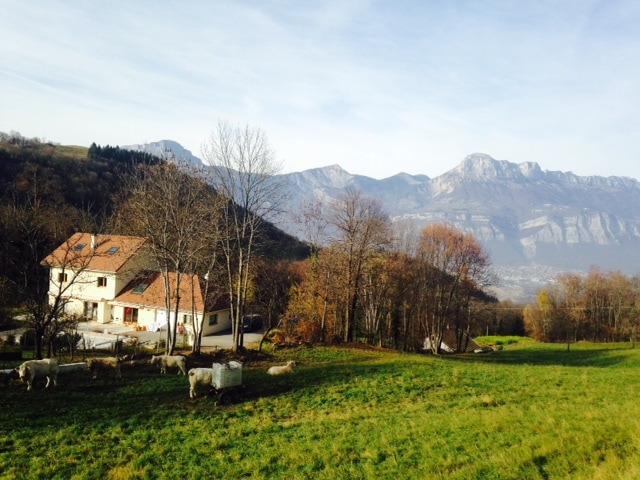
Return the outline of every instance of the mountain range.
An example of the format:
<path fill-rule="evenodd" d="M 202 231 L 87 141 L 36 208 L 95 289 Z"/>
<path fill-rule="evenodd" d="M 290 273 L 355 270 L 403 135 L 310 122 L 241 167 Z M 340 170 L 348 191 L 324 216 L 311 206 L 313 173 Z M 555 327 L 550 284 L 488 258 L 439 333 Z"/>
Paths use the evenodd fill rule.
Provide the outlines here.
<path fill-rule="evenodd" d="M 528 300 L 539 287 L 552 280 L 561 272 L 584 273 L 594 266 L 604 271 L 618 270 L 631 276 L 640 272 L 640 181 L 625 177 L 578 176 L 570 172 L 543 171 L 537 163 L 529 162 L 517 164 L 493 158 L 485 154 L 475 153 L 468 156 L 455 168 L 435 178 L 403 173 L 379 180 L 346 172 L 338 164 L 283 175 L 290 190 L 289 202 L 291 212 L 305 200 L 331 201 L 348 188 L 357 188 L 365 195 L 378 199 L 394 222 L 405 220 L 412 222 L 419 228 L 434 222 L 446 222 L 463 231 L 473 234 L 488 251 L 499 281 L 496 290 L 497 296 Z M 170 149 L 177 159 L 202 167 L 203 162 L 175 142 L 165 141 L 151 144 L 121 147 L 153 153 Z M 301 233 L 296 224 L 282 217 L 277 225 L 288 233 L 301 237 Z"/>

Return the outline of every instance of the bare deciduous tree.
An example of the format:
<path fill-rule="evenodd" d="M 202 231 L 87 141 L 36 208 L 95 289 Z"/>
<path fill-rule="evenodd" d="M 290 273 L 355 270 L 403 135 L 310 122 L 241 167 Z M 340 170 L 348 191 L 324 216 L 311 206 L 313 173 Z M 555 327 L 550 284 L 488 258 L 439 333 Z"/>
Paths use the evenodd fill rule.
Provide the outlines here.
<path fill-rule="evenodd" d="M 63 310 L 68 291 L 81 273 L 84 266 L 77 264 L 79 273 L 67 272 L 67 283 L 61 284 L 49 283 L 50 264 L 43 259 L 76 229 L 93 230 L 96 223 L 90 214 L 65 204 L 60 193 L 48 184 L 37 167 L 32 167 L 17 185 L 10 186 L 9 190 L 14 196 L 13 202 L 0 206 L 0 229 L 10 241 L 4 244 L 2 258 L 3 272 L 13 272 L 9 275 L 1 275 L 0 284 L 5 292 L 10 292 L 12 305 L 19 305 L 27 311 L 26 319 L 35 331 L 35 358 L 42 358 L 45 346 L 50 350 L 51 344 L 49 340 L 54 334 L 55 326 Z M 62 265 L 67 265 L 73 261 L 78 262 L 72 250 L 65 258 L 61 258 Z"/>
<path fill-rule="evenodd" d="M 27 304 L 30 314 L 31 322 L 35 332 L 35 358 L 42 358 L 44 342 L 48 347 L 48 354 L 50 356 L 53 337 L 64 328 L 68 318 L 65 314 L 66 303 L 74 299 L 73 293 L 83 283 L 89 282 L 85 278 L 85 273 L 94 258 L 98 255 L 95 250 L 78 244 L 80 236 L 72 236 L 40 263 L 49 269 L 51 275 L 48 294 L 48 302 L 41 302 L 34 299 Z M 56 278 L 54 269 L 59 269 Z M 75 318 L 69 321 L 74 322 Z"/>
<path fill-rule="evenodd" d="M 604 273 L 593 267 L 586 276 L 567 273 L 558 275 L 554 283 L 547 286 L 539 292 L 536 305 L 526 305 L 525 310 L 525 320 L 527 332 L 536 339 L 544 341 L 566 341 L 568 351 L 571 343 L 581 340 L 598 341 L 621 341 L 627 337 L 634 343 L 638 320 L 637 317 L 639 292 L 637 279 L 631 279 L 618 272 Z"/>
<path fill-rule="evenodd" d="M 280 165 L 263 132 L 259 129 L 249 126 L 235 127 L 226 122 L 220 122 L 203 147 L 203 158 L 210 164 L 214 184 L 218 192 L 228 200 L 222 210 L 225 230 L 221 240 L 222 250 L 226 263 L 227 285 L 231 314 L 234 352 L 242 347 L 242 331 L 241 326 L 251 282 L 254 256 L 260 244 L 260 234 L 264 221 L 272 219 L 276 213 L 280 213 L 286 191 L 282 178 L 276 176 L 280 170 Z"/>
<path fill-rule="evenodd" d="M 444 332 L 448 324 L 459 331 L 468 317 L 469 301 L 474 292 L 481 289 L 488 281 L 488 257 L 473 235 L 465 234 L 446 224 L 432 224 L 422 230 L 420 249 L 420 262 L 423 273 L 423 282 L 426 287 L 425 294 L 427 301 L 429 343 L 434 354 L 439 353 Z"/>
<path fill-rule="evenodd" d="M 221 206 L 223 201 L 221 195 L 214 194 L 206 197 L 211 216 L 203 229 L 201 239 L 202 247 L 192 259 L 189 271 L 193 272 L 203 280 L 202 287 L 203 308 L 202 312 L 197 312 L 195 302 L 192 306 L 192 318 L 194 318 L 194 341 L 192 347 L 192 353 L 200 353 L 202 345 L 202 336 L 204 328 L 205 316 L 224 294 L 225 277 L 221 265 L 221 256 L 219 250 L 222 233 L 220 219 Z M 195 300 L 196 296 L 192 293 L 191 298 Z M 192 281 L 191 287 L 195 288 Z M 195 320 L 199 317 L 199 321 Z"/>
<path fill-rule="evenodd" d="M 184 274 L 191 272 L 197 259 L 202 258 L 202 252 L 210 247 L 206 239 L 209 230 L 214 222 L 216 213 L 212 206 L 212 190 L 203 179 L 200 171 L 195 171 L 187 166 L 168 162 L 142 167 L 125 192 L 125 197 L 121 199 L 116 222 L 116 228 L 127 233 L 147 238 L 147 246 L 163 277 L 165 285 L 165 301 L 167 321 L 167 353 L 172 354 L 176 343 L 176 326 L 180 304 L 180 292 Z M 175 281 L 170 283 L 170 274 L 174 275 Z M 171 309 L 173 309 L 173 326 Z"/>
<path fill-rule="evenodd" d="M 336 242 L 344 260 L 344 300 L 343 335 L 345 341 L 352 341 L 354 337 L 354 331 L 363 271 L 366 262 L 390 241 L 390 226 L 388 217 L 376 199 L 364 197 L 359 190 L 349 189 L 331 205 L 331 212 L 329 218 L 329 224 L 336 229 Z"/>

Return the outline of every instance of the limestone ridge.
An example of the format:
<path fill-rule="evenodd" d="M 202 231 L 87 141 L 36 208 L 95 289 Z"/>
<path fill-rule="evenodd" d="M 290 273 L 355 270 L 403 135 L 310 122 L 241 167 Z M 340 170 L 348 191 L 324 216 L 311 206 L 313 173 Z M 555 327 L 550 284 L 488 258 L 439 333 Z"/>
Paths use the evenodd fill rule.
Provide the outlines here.
<path fill-rule="evenodd" d="M 291 189 L 291 205 L 299 205 L 305 199 L 315 198 L 326 201 L 350 186 L 360 189 L 365 194 L 379 199 L 393 220 L 410 219 L 419 227 L 434 222 L 447 222 L 464 231 L 474 234 L 487 247 L 495 266 L 505 267 L 535 264 L 548 265 L 563 269 L 585 270 L 595 264 L 606 270 L 623 270 L 632 274 L 640 272 L 640 196 L 640 182 L 624 177 L 577 176 L 570 172 L 544 171 L 534 161 L 517 164 L 476 153 L 468 156 L 455 168 L 433 179 L 422 175 L 414 176 L 403 173 L 381 180 L 347 173 L 335 165 L 287 175 Z"/>

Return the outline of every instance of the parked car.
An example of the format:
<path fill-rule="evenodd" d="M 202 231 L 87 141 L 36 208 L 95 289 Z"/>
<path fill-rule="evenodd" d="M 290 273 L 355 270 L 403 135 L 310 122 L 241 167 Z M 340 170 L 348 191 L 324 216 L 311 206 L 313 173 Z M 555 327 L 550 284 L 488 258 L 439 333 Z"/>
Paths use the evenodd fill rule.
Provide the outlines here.
<path fill-rule="evenodd" d="M 252 332 L 258 330 L 262 328 L 263 324 L 262 316 L 257 314 L 252 314 L 250 315 L 246 315 L 243 317 L 242 328 L 244 332 Z"/>

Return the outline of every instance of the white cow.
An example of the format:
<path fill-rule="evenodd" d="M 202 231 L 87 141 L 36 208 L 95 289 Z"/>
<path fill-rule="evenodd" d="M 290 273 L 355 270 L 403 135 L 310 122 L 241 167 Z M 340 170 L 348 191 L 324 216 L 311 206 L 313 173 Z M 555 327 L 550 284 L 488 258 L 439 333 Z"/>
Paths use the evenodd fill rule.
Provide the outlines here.
<path fill-rule="evenodd" d="M 273 366 L 268 369 L 267 374 L 272 375 L 282 375 L 292 373 L 294 368 L 297 364 L 293 361 L 288 361 L 285 365 L 277 366 Z"/>
<path fill-rule="evenodd" d="M 191 368 L 188 373 L 190 386 L 190 398 L 194 398 L 196 395 L 196 389 L 199 385 L 203 385 L 212 386 L 212 382 L 213 368 Z"/>
<path fill-rule="evenodd" d="M 101 357 L 97 358 L 89 358 L 87 361 L 87 365 L 88 369 L 93 375 L 93 379 L 96 379 L 98 377 L 98 373 L 112 371 L 114 372 L 117 379 L 121 379 L 121 370 L 120 366 L 123 359 L 118 357 Z"/>
<path fill-rule="evenodd" d="M 16 368 L 20 378 L 22 381 L 27 383 L 27 390 L 31 390 L 35 378 L 40 377 L 47 377 L 46 387 L 47 389 L 52 381 L 54 387 L 57 386 L 57 377 L 59 370 L 59 366 L 57 360 L 53 359 L 43 359 L 41 360 L 31 360 L 25 362 Z"/>
<path fill-rule="evenodd" d="M 150 364 L 160 363 L 160 370 L 162 374 L 166 374 L 167 367 L 176 367 L 179 369 L 178 373 L 186 376 L 186 357 L 179 355 L 160 355 L 156 356 L 152 356 Z"/>

